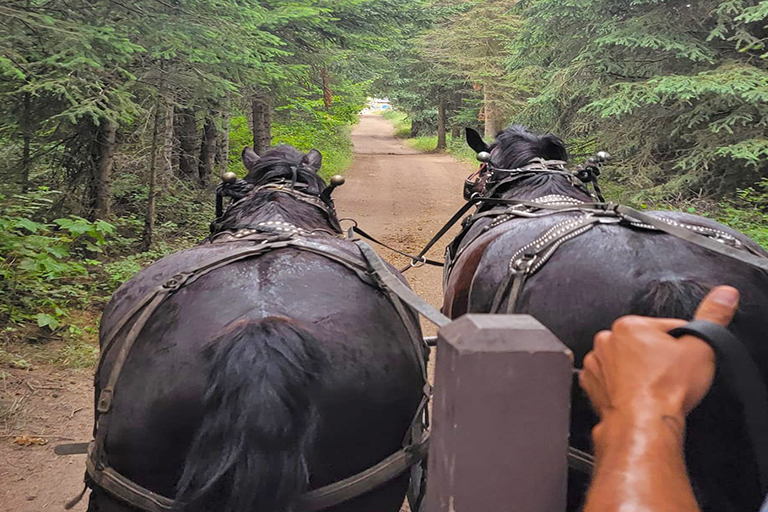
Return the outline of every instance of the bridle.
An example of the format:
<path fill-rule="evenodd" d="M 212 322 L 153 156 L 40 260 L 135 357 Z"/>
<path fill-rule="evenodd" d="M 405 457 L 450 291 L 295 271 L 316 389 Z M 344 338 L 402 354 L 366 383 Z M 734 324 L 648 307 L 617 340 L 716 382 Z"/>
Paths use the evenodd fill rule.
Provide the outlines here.
<path fill-rule="evenodd" d="M 492 198 L 501 187 L 513 186 L 524 180 L 536 175 L 558 175 L 567 178 L 573 186 L 596 201 L 604 202 L 604 197 L 598 183 L 602 165 L 611 157 L 607 153 L 601 152 L 587 160 L 586 165 L 577 167 L 576 172 L 569 171 L 566 167 L 567 162 L 560 160 L 548 160 L 541 158 L 534 158 L 522 167 L 510 169 L 495 166 L 492 161 L 491 153 L 483 152 L 477 154 L 478 161 L 482 162 L 481 168 L 467 178 L 464 185 L 464 196 L 467 201 L 478 197 Z M 588 184 L 592 184 L 593 190 L 589 191 Z"/>
<path fill-rule="evenodd" d="M 291 166 L 293 176 L 291 180 L 284 178 L 257 186 L 242 179 L 228 180 L 224 179 L 221 184 L 217 187 L 216 220 L 213 224 L 220 222 L 231 210 L 239 205 L 243 199 L 252 197 L 261 192 L 272 191 L 285 194 L 299 201 L 315 207 L 324 212 L 336 234 L 342 234 L 342 229 L 338 220 L 334 201 L 331 196 L 332 191 L 339 185 L 331 184 L 318 195 L 309 193 L 310 185 L 302 182 L 297 181 L 297 166 Z M 224 197 L 230 197 L 231 201 L 225 211 L 223 207 Z"/>

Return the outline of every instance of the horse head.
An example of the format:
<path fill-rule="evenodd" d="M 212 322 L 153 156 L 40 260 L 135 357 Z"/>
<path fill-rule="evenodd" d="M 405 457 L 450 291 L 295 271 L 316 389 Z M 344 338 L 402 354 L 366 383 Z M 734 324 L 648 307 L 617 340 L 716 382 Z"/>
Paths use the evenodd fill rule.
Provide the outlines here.
<path fill-rule="evenodd" d="M 568 160 L 568 153 L 563 140 L 551 133 L 540 135 L 519 124 L 514 124 L 498 134 L 492 144 L 487 144 L 476 130 L 470 128 L 466 129 L 467 144 L 476 152 L 482 165 L 474 182 L 465 184 L 465 197 L 468 192 L 482 195 L 503 193 L 513 190 L 516 198 L 529 198 L 547 194 L 571 195 L 583 199 L 590 199 L 588 193 L 578 187 L 574 187 L 565 166 Z"/>
<path fill-rule="evenodd" d="M 322 165 L 322 155 L 316 148 L 304 153 L 289 145 L 279 145 L 260 155 L 247 146 L 242 153 L 242 161 L 248 173 L 240 180 L 230 172 L 222 176 L 223 183 L 218 188 L 217 220 L 211 226 L 212 233 L 241 228 L 272 215 L 303 229 L 341 231 L 330 192 L 344 181 L 342 177 L 333 177 L 331 186 L 327 186 L 324 180 L 318 173 Z M 221 203 L 224 197 L 230 197 L 233 201 L 225 213 Z"/>
<path fill-rule="evenodd" d="M 496 135 L 496 141 L 490 145 L 485 142 L 477 131 L 471 128 L 466 128 L 466 137 L 468 145 L 478 154 L 489 153 L 492 166 L 502 169 L 512 169 L 521 168 L 529 164 L 536 159 L 563 161 L 568 161 L 568 154 L 564 142 L 558 137 L 551 133 L 540 135 L 536 134 L 520 124 L 514 124 Z"/>

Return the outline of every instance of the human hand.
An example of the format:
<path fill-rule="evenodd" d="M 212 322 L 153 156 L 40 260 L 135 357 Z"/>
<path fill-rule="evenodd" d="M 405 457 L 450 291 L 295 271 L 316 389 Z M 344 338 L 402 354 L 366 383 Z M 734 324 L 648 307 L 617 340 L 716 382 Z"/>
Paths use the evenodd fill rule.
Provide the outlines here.
<path fill-rule="evenodd" d="M 649 414 L 670 416 L 683 421 L 685 416 L 699 404 L 711 387 L 715 369 L 713 352 L 708 344 L 690 335 L 676 340 L 667 332 L 688 323 L 682 320 L 660 319 L 629 316 L 618 319 L 609 331 L 603 331 L 595 337 L 593 350 L 586 357 L 579 379 L 581 387 L 586 391 L 602 420 L 613 414 L 638 418 Z M 738 290 L 722 285 L 712 290 L 701 303 L 694 318 L 727 326 L 733 318 L 739 302 Z"/>

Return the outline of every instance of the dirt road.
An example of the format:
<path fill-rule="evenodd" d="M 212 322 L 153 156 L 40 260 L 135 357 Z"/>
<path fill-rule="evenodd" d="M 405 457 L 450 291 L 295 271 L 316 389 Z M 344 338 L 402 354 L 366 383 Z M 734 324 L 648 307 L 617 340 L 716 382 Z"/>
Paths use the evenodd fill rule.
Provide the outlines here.
<path fill-rule="evenodd" d="M 394 137 L 391 123 L 379 116 L 371 115 L 362 117 L 352 134 L 356 155 L 352 168 L 346 173 L 347 183 L 335 193 L 339 216 L 355 218 L 365 231 L 386 243 L 407 252 L 417 253 L 456 211 L 463 204 L 462 193 L 463 180 L 472 170 L 471 166 L 456 162 L 452 157 L 442 154 L 422 154 L 407 147 Z M 440 307 L 442 302 L 442 269 L 426 266 L 405 273 L 409 282 L 416 292 L 436 307 Z M 378 252 L 400 269 L 410 261 L 375 245 Z M 450 240 L 450 235 L 432 250 L 428 256 L 442 262 L 445 244 Z M 425 331 L 432 334 L 432 326 L 425 326 Z"/>
<path fill-rule="evenodd" d="M 64 510 L 62 505 L 81 490 L 85 456 L 60 457 L 53 454 L 53 446 L 61 442 L 87 440 L 91 437 L 93 403 L 90 372 L 36 367 L 29 369 L 0 368 L 0 501 L 0 512 L 35 512 Z M 457 163 L 450 156 L 419 153 L 406 147 L 392 135 L 393 129 L 390 123 L 378 116 L 363 116 L 352 134 L 356 155 L 353 165 L 346 175 L 348 182 L 335 193 L 340 217 L 354 217 L 363 229 L 386 242 L 407 251 L 418 251 L 462 203 L 461 190 L 463 179 L 471 170 L 469 166 Z M 442 304 L 441 268 L 423 267 L 409 272 L 406 276 L 416 292 L 438 308 Z M 14 442 L 21 434 L 46 441 L 46 445 L 20 446 Z M 407 259 L 377 247 L 382 255 L 398 267 L 408 264 Z M 430 256 L 442 260 L 443 243 L 433 250 Z M 82 512 L 86 509 L 86 499 L 72 510 Z M 432 327 L 425 327 L 426 334 L 434 333 Z"/>

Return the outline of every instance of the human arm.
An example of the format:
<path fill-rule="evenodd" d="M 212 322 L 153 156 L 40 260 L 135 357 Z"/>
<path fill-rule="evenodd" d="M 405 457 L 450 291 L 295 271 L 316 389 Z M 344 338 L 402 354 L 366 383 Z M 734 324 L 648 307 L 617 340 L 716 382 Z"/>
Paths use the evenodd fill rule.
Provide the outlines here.
<path fill-rule="evenodd" d="M 686 323 L 680 320 L 667 320 L 625 316 L 614 324 L 611 330 L 599 333 L 595 339 L 594 349 L 585 359 L 580 381 L 600 416 L 600 422 L 593 431 L 596 454 L 596 469 L 584 512 L 646 511 L 698 512 L 698 507 L 687 475 L 683 450 L 686 416 L 703 398 L 710 388 L 714 374 L 714 353 L 706 343 L 694 337 L 672 338 L 667 332 Z M 729 287 L 718 287 L 705 298 L 696 314 L 696 318 L 724 325 L 729 325 L 738 304 L 738 291 Z"/>

